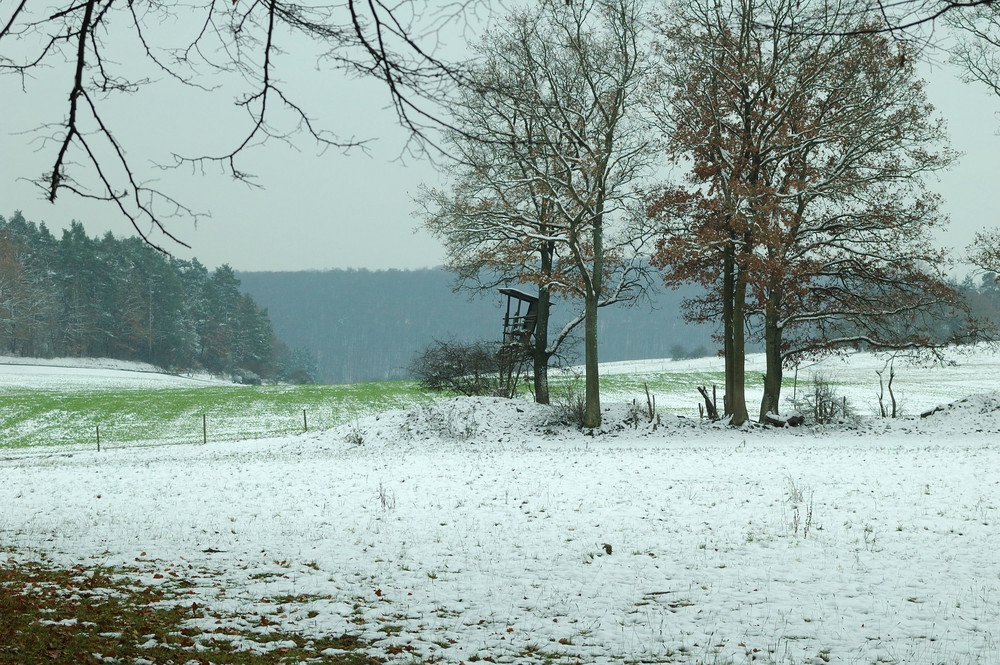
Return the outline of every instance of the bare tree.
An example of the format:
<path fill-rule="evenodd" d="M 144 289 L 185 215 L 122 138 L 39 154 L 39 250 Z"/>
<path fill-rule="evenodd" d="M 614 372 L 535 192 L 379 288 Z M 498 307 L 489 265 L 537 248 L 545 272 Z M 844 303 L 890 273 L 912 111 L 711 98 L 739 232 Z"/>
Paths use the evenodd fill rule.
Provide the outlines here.
<path fill-rule="evenodd" d="M 597 308 L 637 298 L 644 290 L 645 266 L 639 251 L 649 237 L 641 224 L 624 224 L 621 215 L 629 179 L 638 174 L 643 145 L 638 133 L 613 135 L 626 127 L 623 120 L 600 115 L 609 86 L 620 86 L 622 94 L 632 94 L 635 72 L 606 72 L 593 69 L 619 58 L 634 67 L 634 42 L 588 34 L 590 54 L 579 53 L 585 45 L 572 42 L 573 36 L 603 21 L 612 29 L 635 32 L 639 26 L 613 26 L 613 12 L 622 11 L 621 21 L 638 21 L 637 7 L 625 2 L 579 3 L 575 12 L 559 3 L 546 3 L 540 8 L 514 13 L 476 48 L 481 63 L 469 76 L 470 82 L 455 105 L 453 129 L 446 134 L 445 147 L 454 160 L 445 167 L 452 184 L 448 190 L 424 190 L 418 201 L 423 222 L 445 245 L 449 266 L 464 286 L 483 290 L 510 282 L 535 284 L 540 290 L 532 352 L 536 401 L 549 403 L 547 372 L 550 360 L 573 330 L 587 319 L 583 310 L 552 336 L 548 335 L 551 296 L 587 299 L 588 277 L 593 278 L 593 210 L 584 210 L 579 201 L 603 192 L 616 218 L 603 238 L 603 282 L 593 291 Z M 606 166 L 607 176 L 627 177 L 612 189 L 598 179 L 581 185 L 582 172 L 596 158 L 623 160 Z M 610 143 L 605 149 L 595 143 L 599 137 Z M 616 155 L 596 155 L 601 148 Z"/>
<path fill-rule="evenodd" d="M 402 1 L 353 0 L 327 5 L 302 4 L 285 0 L 255 0 L 247 2 L 200 0 L 182 6 L 161 0 L 138 0 L 123 3 L 94 0 L 61 0 L 43 5 L 22 0 L 4 5 L 0 21 L 0 73 L 18 77 L 26 90 L 44 68 L 63 73 L 67 93 L 64 119 L 43 128 L 44 148 L 52 153 L 51 169 L 34 179 L 50 201 L 67 192 L 106 202 L 126 217 L 141 237 L 160 248 L 149 229 L 183 245 L 167 223 L 172 216 L 198 217 L 181 201 L 155 187 L 139 169 L 109 111 L 115 99 L 145 91 L 156 94 L 158 78 L 173 81 L 209 95 L 223 76 L 226 85 L 237 85 L 236 104 L 247 113 L 246 131 L 229 148 L 214 154 L 175 155 L 175 163 L 200 167 L 213 162 L 238 181 L 257 184 L 240 162 L 249 147 L 268 141 L 286 141 L 298 133 L 309 137 L 321 149 L 349 149 L 365 142 L 321 127 L 298 97 L 304 93 L 277 76 L 277 64 L 286 52 L 303 50 L 320 53 L 319 64 L 330 70 L 383 81 L 400 123 L 419 141 L 424 138 L 451 86 L 462 74 L 435 56 L 430 47 L 440 29 L 487 4 L 481 0 Z M 170 127 L 167 113 L 145 121 L 147 132 L 153 135 Z"/>
<path fill-rule="evenodd" d="M 962 69 L 966 82 L 974 82 L 984 85 L 996 95 L 1000 97 L 1000 7 L 990 3 L 976 6 L 963 11 L 950 14 L 948 24 L 957 29 L 958 43 L 952 51 L 952 59 Z"/>
<path fill-rule="evenodd" d="M 645 64 L 640 42 L 642 12 L 637 0 L 589 0 L 570 3 L 544 0 L 537 9 L 516 13 L 482 43 L 483 64 L 457 106 L 455 128 L 446 141 L 458 159 L 450 171 L 454 186 L 447 192 L 427 192 L 423 198 L 425 219 L 430 229 L 445 241 L 451 266 L 468 281 L 487 273 L 489 279 L 516 280 L 539 285 L 545 320 L 550 293 L 578 295 L 583 301 L 583 312 L 560 331 L 549 344 L 536 348 L 536 375 L 541 376 L 549 356 L 575 325 L 584 324 L 586 377 L 586 427 L 597 427 L 601 422 L 597 345 L 597 308 L 625 299 L 640 284 L 637 257 L 647 237 L 632 224 L 643 216 L 630 214 L 629 203 L 635 200 L 637 183 L 650 164 L 649 138 L 636 116 Z"/>
<path fill-rule="evenodd" d="M 940 21 L 950 21 L 969 13 L 993 5 L 994 0 L 861 0 L 857 2 L 845 3 L 837 1 L 815 4 L 826 17 L 800 17 L 793 21 L 780 17 L 762 18 L 761 26 L 768 28 L 779 28 L 785 31 L 805 35 L 858 35 L 885 34 L 904 39 L 918 38 L 927 42 Z M 831 26 L 827 18 L 832 12 L 840 21 L 840 26 Z"/>
<path fill-rule="evenodd" d="M 709 297 L 693 304 L 697 316 L 722 315 L 727 366 L 726 412 L 736 425 L 745 420 L 743 361 L 746 326 L 754 324 L 764 343 L 768 363 L 759 418 L 778 410 L 784 364 L 803 356 L 861 344 L 874 349 L 928 348 L 937 342 L 931 334 L 935 318 L 959 300 L 939 271 L 946 257 L 931 241 L 930 231 L 941 223 L 936 197 L 925 191 L 922 176 L 946 167 L 952 160 L 941 121 L 935 118 L 914 72 L 915 54 L 908 45 L 874 33 L 845 34 L 853 27 L 827 6 L 818 17 L 815 8 L 790 0 L 694 3 L 670 20 L 663 45 L 664 75 L 670 85 L 660 116 L 670 144 L 689 165 L 688 186 L 680 192 L 668 190 L 653 206 L 654 212 L 682 222 L 662 240 L 656 260 L 667 269 L 667 283 L 695 280 L 717 288 Z M 827 29 L 809 35 L 761 25 L 816 24 L 825 17 Z"/>
<path fill-rule="evenodd" d="M 540 147 L 545 141 L 534 113 L 524 113 L 521 92 L 531 86 L 530 74 L 511 56 L 510 41 L 518 40 L 517 31 L 532 30 L 534 21 L 526 13 L 514 14 L 504 24 L 507 29 L 489 34 L 475 49 L 483 64 L 474 69 L 453 108 L 452 130 L 445 133 L 443 144 L 452 159 L 441 166 L 451 185 L 445 189 L 422 188 L 417 200 L 419 217 L 427 229 L 445 245 L 447 268 L 456 275 L 458 287 L 482 292 L 509 283 L 532 283 L 538 286 L 534 337 L 530 339 L 535 401 L 549 403 L 548 370 L 550 360 L 580 320 L 579 316 L 550 339 L 549 324 L 552 294 L 565 292 L 559 286 L 572 284 L 572 266 L 567 265 L 552 232 L 554 210 L 546 187 L 537 185 L 533 173 L 547 174 L 555 166 Z"/>

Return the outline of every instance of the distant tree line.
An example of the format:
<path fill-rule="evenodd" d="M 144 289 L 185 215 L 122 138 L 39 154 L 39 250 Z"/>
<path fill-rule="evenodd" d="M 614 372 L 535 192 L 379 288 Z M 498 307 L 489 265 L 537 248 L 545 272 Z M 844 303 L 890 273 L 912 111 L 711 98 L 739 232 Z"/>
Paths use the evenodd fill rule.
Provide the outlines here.
<path fill-rule="evenodd" d="M 168 369 L 207 371 L 249 381 L 278 379 L 305 382 L 313 380 L 316 366 L 309 351 L 288 349 L 274 334 L 267 311 L 241 290 L 240 280 L 227 264 L 211 272 L 197 260 L 185 261 L 164 255 L 136 237 L 118 238 L 109 233 L 99 239 L 88 236 L 83 225 L 74 221 L 58 240 L 42 223 L 37 225 L 16 212 L 8 220 L 0 216 L 0 354 L 39 357 L 103 357 L 146 362 Z"/>
<path fill-rule="evenodd" d="M 468 292 L 454 292 L 455 275 L 443 268 L 411 270 L 386 270 L 342 269 L 322 271 L 237 272 L 243 289 L 268 310 L 277 335 L 290 346 L 307 348 L 315 355 L 319 382 L 342 383 L 412 378 L 409 368 L 415 356 L 434 342 L 500 340 L 503 318 L 502 297 L 493 289 L 473 299 Z M 713 323 L 692 323 L 684 319 L 683 302 L 703 296 L 705 290 L 692 285 L 675 289 L 651 290 L 647 299 L 600 319 L 600 355 L 605 362 L 658 358 L 684 359 L 717 355 L 721 348 Z M 961 292 L 974 318 L 1000 323 L 1000 284 L 987 274 L 981 280 L 970 277 L 951 286 Z M 553 326 L 561 326 L 577 312 L 574 301 L 553 299 Z M 560 363 L 573 366 L 582 360 L 577 337 L 564 347 Z M 963 321 L 944 318 L 934 333 L 935 339 L 947 339 Z M 747 345 L 750 352 L 764 351 L 762 345 L 751 340 Z"/>
<path fill-rule="evenodd" d="M 237 272 L 245 290 L 268 311 L 278 336 L 290 345 L 308 348 L 316 354 L 319 381 L 337 383 L 411 378 L 409 368 L 416 353 L 435 341 L 501 340 L 504 309 L 497 290 L 484 291 L 474 298 L 467 292 L 455 292 L 455 275 L 442 268 L 411 270 L 344 270 L 281 272 Z M 681 301 L 702 292 L 695 287 L 683 287 L 677 290 L 649 291 L 648 298 L 599 321 L 602 359 L 607 362 L 628 360 L 714 354 L 717 349 L 711 340 L 713 325 L 687 323 L 681 316 Z M 578 312 L 573 301 L 559 297 L 552 299 L 552 325 L 560 327 Z M 558 364 L 577 364 L 581 361 L 578 338 L 573 338 L 563 349 Z"/>
<path fill-rule="evenodd" d="M 995 335 L 1000 328 L 1000 276 L 992 272 L 985 272 L 974 279 L 972 275 L 968 275 L 960 282 L 953 285 L 961 294 L 973 316 L 978 320 L 984 322 Z"/>

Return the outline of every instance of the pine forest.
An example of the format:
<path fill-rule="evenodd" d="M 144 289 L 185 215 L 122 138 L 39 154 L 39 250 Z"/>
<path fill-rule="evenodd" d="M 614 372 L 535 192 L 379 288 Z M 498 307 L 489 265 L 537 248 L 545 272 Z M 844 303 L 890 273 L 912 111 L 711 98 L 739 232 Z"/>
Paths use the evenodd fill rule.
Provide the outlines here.
<path fill-rule="evenodd" d="M 252 297 L 242 292 L 239 280 L 228 264 L 211 271 L 196 260 L 186 261 L 167 256 L 135 237 L 119 238 L 109 233 L 99 239 L 88 236 L 83 225 L 75 221 L 58 239 L 42 224 L 35 224 L 16 212 L 9 218 L 0 217 L 0 355 L 47 357 L 103 357 L 145 362 L 176 371 L 204 371 L 246 382 L 265 380 L 311 381 L 309 353 L 288 350 L 274 335 L 267 311 L 259 307 Z"/>

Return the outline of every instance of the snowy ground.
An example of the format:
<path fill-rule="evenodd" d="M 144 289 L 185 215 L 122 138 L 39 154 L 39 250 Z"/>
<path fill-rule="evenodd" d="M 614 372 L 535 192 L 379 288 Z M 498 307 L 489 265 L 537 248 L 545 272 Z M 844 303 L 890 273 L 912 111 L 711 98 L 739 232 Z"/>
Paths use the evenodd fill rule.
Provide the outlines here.
<path fill-rule="evenodd" d="M 372 652 L 399 662 L 622 663 L 1000 663 L 1000 397 L 993 392 L 921 420 L 871 421 L 859 427 L 733 430 L 669 415 L 660 426 L 618 427 L 625 409 L 611 407 L 606 432 L 592 437 L 554 422 L 552 412 L 526 402 L 456 399 L 410 411 L 383 414 L 323 433 L 252 442 L 97 451 L 0 450 L 0 546 L 25 559 L 42 550 L 62 562 L 140 567 L 145 584 L 180 573 L 196 581 L 195 601 L 239 615 L 244 628 L 263 631 L 267 623 L 313 635 L 354 634 L 372 642 Z M 972 394 L 998 374 L 979 370 L 965 376 Z"/>
<path fill-rule="evenodd" d="M 129 389 L 181 387 L 196 387 L 200 385 L 227 384 L 231 382 L 204 374 L 170 374 L 155 366 L 145 363 L 106 359 L 66 358 L 43 359 L 0 356 L 0 391 L 12 388 L 26 388 L 38 390 L 61 390 L 68 391 L 106 387 Z"/>
<path fill-rule="evenodd" d="M 941 363 L 914 363 L 901 358 L 894 362 L 895 377 L 893 387 L 901 408 L 906 415 L 917 415 L 926 410 L 967 396 L 997 390 L 1000 373 L 1000 349 L 987 347 L 968 348 L 958 352 L 950 352 Z M 846 357 L 835 356 L 800 366 L 797 377 L 799 396 L 808 391 L 814 376 L 820 376 L 833 385 L 837 393 L 848 398 L 854 411 L 863 417 L 878 414 L 879 370 L 887 382 L 890 374 L 884 358 L 868 353 L 856 353 Z M 628 374 L 640 388 L 644 380 L 654 387 L 662 376 L 695 376 L 707 372 L 718 372 L 720 383 L 723 370 L 723 359 L 714 357 L 685 360 L 646 360 L 602 364 L 602 375 Z M 689 380 L 678 384 L 676 392 L 654 390 L 658 405 L 675 414 L 696 416 L 699 398 Z M 746 361 L 747 402 L 752 417 L 762 397 L 762 377 L 765 371 L 764 354 L 749 354 Z M 795 370 L 785 370 L 782 411 L 789 411 L 793 390 L 788 384 L 796 382 Z M 644 402 L 641 390 L 621 393 L 606 391 L 602 393 L 609 401 L 629 402 L 635 397 Z M 885 391 L 884 399 L 888 404 L 889 396 Z"/>

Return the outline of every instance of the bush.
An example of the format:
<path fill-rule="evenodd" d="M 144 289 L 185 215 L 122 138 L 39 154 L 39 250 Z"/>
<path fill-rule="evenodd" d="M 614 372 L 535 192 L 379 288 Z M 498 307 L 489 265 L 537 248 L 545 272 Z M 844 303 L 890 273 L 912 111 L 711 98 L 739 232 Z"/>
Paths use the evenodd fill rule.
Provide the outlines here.
<path fill-rule="evenodd" d="M 669 353 L 672 360 L 699 359 L 710 355 L 709 350 L 703 345 L 699 345 L 694 348 L 689 350 L 682 344 L 677 343 L 671 346 Z"/>
<path fill-rule="evenodd" d="M 817 424 L 827 424 L 841 422 L 852 422 L 857 420 L 857 415 L 847 399 L 838 395 L 827 378 L 819 373 L 812 378 L 813 388 L 812 392 L 805 392 L 802 398 L 794 404 L 795 409 L 807 420 Z"/>
<path fill-rule="evenodd" d="M 557 419 L 565 424 L 583 428 L 585 419 L 586 403 L 585 394 L 580 377 L 575 377 L 573 381 L 566 384 L 552 394 L 552 404 L 554 413 Z"/>
<path fill-rule="evenodd" d="M 705 358 L 713 355 L 711 351 L 703 345 L 699 345 L 693 349 L 689 352 L 687 357 L 690 359 L 696 359 Z"/>
<path fill-rule="evenodd" d="M 232 379 L 234 383 L 245 385 L 261 385 L 262 381 L 261 377 L 259 375 L 252 371 L 244 369 L 235 369 Z"/>
<path fill-rule="evenodd" d="M 497 342 L 479 341 L 473 342 L 435 341 L 419 353 L 408 369 L 424 389 L 468 396 L 493 396 L 512 397 L 516 390 L 516 385 L 526 359 L 523 353 L 511 353 L 510 347 L 503 347 Z"/>

